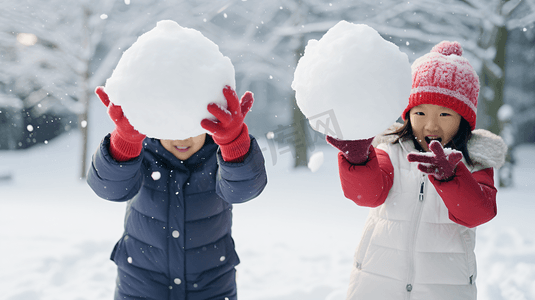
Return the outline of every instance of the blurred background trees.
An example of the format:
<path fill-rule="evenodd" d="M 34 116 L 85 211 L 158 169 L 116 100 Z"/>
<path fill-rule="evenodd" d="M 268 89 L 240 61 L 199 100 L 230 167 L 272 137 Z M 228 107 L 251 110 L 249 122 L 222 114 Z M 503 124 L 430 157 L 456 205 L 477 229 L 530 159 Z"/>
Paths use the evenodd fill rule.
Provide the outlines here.
<path fill-rule="evenodd" d="M 457 40 L 463 45 L 464 53 L 478 72 L 482 83 L 478 111 L 478 126 L 503 135 L 511 148 L 520 143 L 535 142 L 535 0 L 474 0 L 360 1 L 283 0 L 264 1 L 230 0 L 215 1 L 95 0 L 66 1 L 56 0 L 7 0 L 0 3 L 0 149 L 20 150 L 44 142 L 71 130 L 82 130 L 83 143 L 87 144 L 87 131 L 91 131 L 92 124 L 88 122 L 89 105 L 101 105 L 93 93 L 96 86 L 104 84 L 124 51 L 143 33 L 153 28 L 160 19 L 171 19 L 183 26 L 196 29 L 220 46 L 221 52 L 232 60 L 235 67 L 238 94 L 251 89 L 255 94 L 255 104 L 247 120 L 252 134 L 272 140 L 271 157 L 290 151 L 295 156 L 295 166 L 306 166 L 308 153 L 323 139 L 313 133 L 297 107 L 291 85 L 294 69 L 309 39 L 318 39 L 340 20 L 371 25 L 386 39 L 394 43 L 413 60 L 429 51 L 433 45 L 443 40 Z M 84 177 L 88 159 L 87 146 L 81 156 L 80 177 Z M 507 185 L 507 167 L 502 182 Z"/>

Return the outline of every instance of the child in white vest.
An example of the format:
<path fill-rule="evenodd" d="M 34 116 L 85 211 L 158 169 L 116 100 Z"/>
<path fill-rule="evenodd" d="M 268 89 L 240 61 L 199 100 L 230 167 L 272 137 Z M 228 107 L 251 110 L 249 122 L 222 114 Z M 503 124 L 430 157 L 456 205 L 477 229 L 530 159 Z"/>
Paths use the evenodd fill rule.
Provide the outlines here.
<path fill-rule="evenodd" d="M 482 129 L 475 130 L 479 78 L 467 59 L 462 57 L 462 49 L 459 43 L 444 41 L 435 46 L 431 52 L 416 60 L 412 66 L 413 83 L 408 105 L 402 115 L 405 124 L 396 124 L 387 134 L 364 140 L 339 140 L 327 135 L 327 141 L 339 150 L 339 171 L 344 195 L 360 206 L 372 207 L 366 223 L 360 244 L 356 250 L 347 299 L 375 299 L 451 300 L 476 299 L 475 227 L 491 220 L 496 214 L 496 190 L 493 179 L 494 170 L 503 164 L 507 148 L 500 137 Z"/>

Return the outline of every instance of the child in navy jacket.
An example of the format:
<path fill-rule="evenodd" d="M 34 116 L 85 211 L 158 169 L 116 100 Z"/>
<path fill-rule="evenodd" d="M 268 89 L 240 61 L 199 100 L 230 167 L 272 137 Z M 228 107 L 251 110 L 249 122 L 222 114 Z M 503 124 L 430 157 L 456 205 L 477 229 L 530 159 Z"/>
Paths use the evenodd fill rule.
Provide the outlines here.
<path fill-rule="evenodd" d="M 267 182 L 263 156 L 255 139 L 249 135 L 247 127 L 243 120 L 253 103 L 253 96 L 249 91 L 239 100 L 235 92 L 228 86 L 223 90 L 231 115 L 215 104 L 208 105 L 208 111 L 216 117 L 216 121 L 205 119 L 200 124 L 213 135 L 203 134 L 183 140 L 161 140 L 147 137 L 135 130 L 124 115 L 121 107 L 110 102 L 102 87 L 97 88 L 96 93 L 108 109 L 108 113 L 116 125 L 115 130 L 104 139 L 93 157 L 92 166 L 88 173 L 88 183 L 99 197 L 113 201 L 128 201 L 125 219 L 125 231 L 113 250 L 111 258 L 118 266 L 115 299 L 191 300 L 226 299 L 237 299 L 235 276 L 235 267 L 239 262 L 231 235 L 232 205 L 253 199 L 261 193 Z"/>

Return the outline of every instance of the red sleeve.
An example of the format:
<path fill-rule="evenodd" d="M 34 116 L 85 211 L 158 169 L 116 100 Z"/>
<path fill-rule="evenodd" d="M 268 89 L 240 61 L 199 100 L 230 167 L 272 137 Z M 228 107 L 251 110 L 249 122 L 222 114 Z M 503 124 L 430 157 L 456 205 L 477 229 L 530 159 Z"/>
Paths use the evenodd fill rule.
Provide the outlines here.
<path fill-rule="evenodd" d="M 494 173 L 492 167 L 471 173 L 462 162 L 458 164 L 455 177 L 451 181 L 443 182 L 436 180 L 433 176 L 429 176 L 432 183 L 441 197 L 449 211 L 449 218 L 454 222 L 461 225 L 472 228 L 488 222 L 495 217 L 497 213 L 496 198 L 497 190 L 494 186 L 494 182 L 493 177 Z"/>
<path fill-rule="evenodd" d="M 364 165 L 354 165 L 346 160 L 342 153 L 338 154 L 339 171 L 342 188 L 345 196 L 360 206 L 371 207 L 376 207 L 384 203 L 393 184 L 394 170 L 388 154 L 384 151 L 379 149 L 372 148 L 368 160 Z"/>

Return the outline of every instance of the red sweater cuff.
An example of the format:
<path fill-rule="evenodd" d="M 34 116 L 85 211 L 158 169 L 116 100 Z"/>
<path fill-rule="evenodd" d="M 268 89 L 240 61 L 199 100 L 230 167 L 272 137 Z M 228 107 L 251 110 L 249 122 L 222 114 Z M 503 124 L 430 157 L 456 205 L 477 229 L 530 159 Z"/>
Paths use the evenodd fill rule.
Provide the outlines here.
<path fill-rule="evenodd" d="M 371 147 L 368 161 L 363 165 L 355 165 L 348 161 L 342 152 L 338 152 L 339 173 L 342 187 L 345 197 L 351 200 L 360 206 L 369 207 L 376 207 L 384 203 L 393 184 L 393 178 L 394 170 L 392 164 L 388 155 L 385 151 Z"/>
<path fill-rule="evenodd" d="M 116 129 L 111 133 L 110 142 L 110 155 L 117 161 L 121 162 L 130 160 L 139 156 L 141 152 L 143 145 L 143 141 L 134 143 L 127 141 L 120 136 Z"/>
<path fill-rule="evenodd" d="M 250 147 L 250 139 L 247 126 L 244 122 L 243 127 L 241 132 L 237 138 L 231 142 L 227 144 L 220 144 L 221 153 L 224 161 L 229 162 L 241 162 L 244 160 L 245 156 L 248 152 Z"/>
<path fill-rule="evenodd" d="M 463 163 L 459 163 L 453 180 L 446 182 L 437 181 L 433 176 L 429 176 L 430 180 L 435 187 L 448 209 L 450 220 L 461 225 L 472 228 L 488 222 L 497 215 L 496 196 L 497 191 L 493 182 L 493 169 L 490 168 L 471 173 Z"/>

